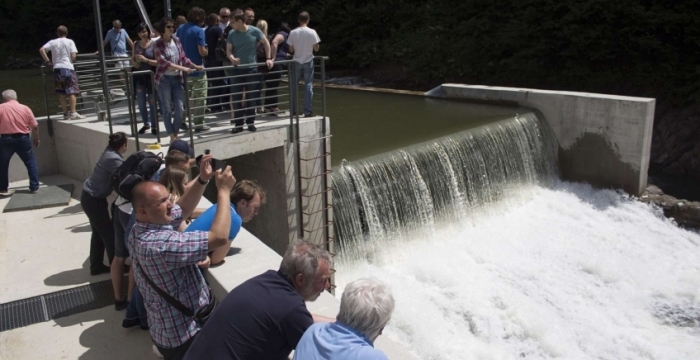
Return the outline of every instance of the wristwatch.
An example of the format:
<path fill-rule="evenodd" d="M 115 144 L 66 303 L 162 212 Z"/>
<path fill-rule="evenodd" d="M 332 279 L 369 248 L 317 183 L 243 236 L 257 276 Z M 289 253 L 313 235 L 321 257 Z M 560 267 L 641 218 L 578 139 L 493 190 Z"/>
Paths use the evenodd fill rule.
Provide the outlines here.
<path fill-rule="evenodd" d="M 206 181 L 206 182 L 201 179 L 201 177 L 197 177 L 197 182 L 202 185 L 207 185 L 209 181 Z"/>

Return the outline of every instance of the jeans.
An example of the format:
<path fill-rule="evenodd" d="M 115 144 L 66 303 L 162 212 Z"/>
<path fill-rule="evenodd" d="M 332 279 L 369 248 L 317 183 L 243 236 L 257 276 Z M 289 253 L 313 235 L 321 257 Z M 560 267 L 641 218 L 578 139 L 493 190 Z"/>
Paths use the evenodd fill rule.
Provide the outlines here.
<path fill-rule="evenodd" d="M 137 284 L 133 290 L 131 298 L 125 314 L 125 319 L 131 320 L 138 318 L 142 326 L 148 324 L 147 315 L 147 310 L 146 310 L 142 294 L 141 294 Z"/>
<path fill-rule="evenodd" d="M 38 190 L 39 186 L 39 178 L 38 169 L 32 146 L 32 142 L 28 134 L 15 134 L 13 135 L 2 135 L 0 138 L 0 158 L 2 162 L 0 165 L 0 190 L 8 190 L 9 182 L 9 167 L 12 156 L 16 153 L 24 163 L 27 169 L 30 181 L 30 191 Z"/>
<path fill-rule="evenodd" d="M 296 63 L 296 75 L 294 81 L 294 85 L 292 88 L 295 94 L 295 100 L 292 104 L 292 111 L 296 113 L 297 107 L 298 96 L 297 93 L 297 85 L 300 79 L 302 79 L 302 74 L 305 85 L 304 108 L 303 107 L 304 114 L 308 114 L 312 112 L 313 83 L 314 65 L 313 59 L 307 63 L 303 64 Z"/>
<path fill-rule="evenodd" d="M 188 99 L 198 99 L 193 101 L 193 107 L 196 108 L 192 111 L 194 116 L 193 121 L 194 125 L 200 125 L 204 123 L 205 109 L 207 90 L 207 78 L 206 73 L 202 72 L 199 76 L 188 75 L 187 79 L 188 91 Z"/>
<path fill-rule="evenodd" d="M 155 97 L 153 93 L 148 91 L 147 86 L 144 84 L 138 83 L 135 85 L 136 89 L 136 95 L 139 111 L 141 115 L 144 125 L 149 125 L 155 128 L 156 124 L 156 114 Z M 149 111 L 146 105 L 147 101 L 150 106 L 150 123 L 149 120 Z"/>
<path fill-rule="evenodd" d="M 90 270 L 94 272 L 99 270 L 103 266 L 104 254 L 106 249 L 110 265 L 114 257 L 115 247 L 115 238 L 113 221 L 110 217 L 108 209 L 108 203 L 106 198 L 96 198 L 83 190 L 81 196 L 81 206 L 88 218 L 92 229 L 90 248 Z"/>
<path fill-rule="evenodd" d="M 266 108 L 270 109 L 278 107 L 278 88 L 280 84 L 280 80 L 282 75 L 281 71 L 285 70 L 282 65 L 275 63 L 267 75 L 268 82 L 267 83 L 267 88 L 264 95 L 266 98 L 264 102 Z"/>
<path fill-rule="evenodd" d="M 168 134 L 178 134 L 183 118 L 184 88 L 179 79 L 179 76 L 174 76 L 164 75 L 161 78 L 157 86 L 158 93 L 161 103 L 161 110 L 164 124 Z"/>
<path fill-rule="evenodd" d="M 232 81 L 231 90 L 233 103 L 235 122 L 235 127 L 242 127 L 244 117 L 246 124 L 251 125 L 254 123 L 256 115 L 256 106 L 258 103 L 260 95 L 260 75 L 254 67 L 252 68 L 235 68 L 230 70 L 229 74 L 236 77 L 229 80 Z M 246 96 L 245 108 L 242 101 L 244 92 Z"/>
<path fill-rule="evenodd" d="M 208 75 L 216 80 L 209 80 L 209 86 L 207 90 L 208 101 L 208 105 L 212 110 L 214 112 L 218 112 L 223 110 L 224 104 L 228 102 L 228 99 L 225 95 L 229 93 L 228 90 L 228 83 L 227 79 L 224 79 L 225 75 L 224 70 L 219 70 L 215 71 L 211 71 Z M 220 87 L 213 90 L 212 87 Z"/>

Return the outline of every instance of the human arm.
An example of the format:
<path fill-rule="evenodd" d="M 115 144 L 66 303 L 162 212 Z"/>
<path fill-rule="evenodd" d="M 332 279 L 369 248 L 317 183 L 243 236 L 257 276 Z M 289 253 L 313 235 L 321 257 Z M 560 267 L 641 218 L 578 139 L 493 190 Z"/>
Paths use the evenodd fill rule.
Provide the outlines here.
<path fill-rule="evenodd" d="M 271 69 L 273 65 L 273 61 L 271 58 L 271 51 L 270 44 L 267 38 L 263 36 L 260 41 L 263 45 L 265 51 L 266 57 L 266 64 L 269 70 L 270 69 Z"/>
<path fill-rule="evenodd" d="M 227 58 L 231 63 L 233 65 L 239 65 L 240 63 L 240 59 L 234 57 L 232 53 L 232 51 L 233 47 L 231 43 L 227 42 L 226 52 L 227 54 Z"/>
<path fill-rule="evenodd" d="M 320 48 L 320 44 L 318 43 L 317 43 L 313 45 L 313 48 L 314 52 L 318 52 Z"/>
<path fill-rule="evenodd" d="M 198 266 L 203 269 L 207 269 L 209 268 L 211 264 L 211 260 L 209 256 L 206 256 L 208 257 L 204 260 L 197 263 Z"/>
<path fill-rule="evenodd" d="M 207 209 L 205 208 L 195 208 L 195 209 L 191 215 L 190 218 L 197 218 L 203 214 Z"/>
<path fill-rule="evenodd" d="M 209 249 L 210 251 L 225 245 L 228 243 L 228 236 L 230 229 L 231 222 L 230 207 L 230 193 L 236 181 L 235 177 L 232 175 L 230 165 L 221 171 L 217 171 L 216 179 L 217 191 L 217 210 L 211 227 L 209 233 Z"/>
<path fill-rule="evenodd" d="M 271 44 L 271 48 L 270 52 L 272 57 L 274 57 L 277 53 L 280 43 L 281 45 L 284 41 L 284 37 L 280 34 L 276 34 L 273 38 Z"/>
<path fill-rule="evenodd" d="M 31 129 L 31 136 L 33 143 L 35 147 L 39 147 L 40 143 L 38 128 L 38 126 L 33 126 Z"/>
<path fill-rule="evenodd" d="M 184 71 L 188 73 L 192 72 L 192 69 L 172 63 L 168 58 L 166 54 L 161 51 L 161 46 L 154 46 L 154 55 L 156 59 L 156 65 L 161 69 L 170 69 Z M 151 64 L 151 62 L 149 59 L 148 63 Z"/>
<path fill-rule="evenodd" d="M 205 57 L 208 55 L 208 48 L 206 44 L 204 30 L 200 30 L 198 34 L 198 51 L 200 56 Z"/>
<path fill-rule="evenodd" d="M 324 322 L 335 322 L 336 320 L 337 319 L 314 314 L 312 314 L 312 316 L 314 323 L 319 323 L 319 322 L 323 323 Z"/>
<path fill-rule="evenodd" d="M 188 218 L 192 213 L 199 203 L 208 182 L 215 174 L 211 166 L 212 155 L 205 155 L 201 160 L 199 170 L 200 170 L 199 179 L 187 189 L 183 195 L 177 200 L 177 204 L 182 208 L 183 218 Z"/>
<path fill-rule="evenodd" d="M 40 54 L 46 65 L 51 66 L 52 66 L 51 62 L 46 52 L 45 46 L 39 49 Z"/>
<path fill-rule="evenodd" d="M 130 38 L 126 32 L 126 31 L 122 29 L 124 32 L 124 36 L 126 37 L 126 41 L 129 46 L 132 50 L 132 51 L 134 50 L 134 46 L 135 44 Z"/>

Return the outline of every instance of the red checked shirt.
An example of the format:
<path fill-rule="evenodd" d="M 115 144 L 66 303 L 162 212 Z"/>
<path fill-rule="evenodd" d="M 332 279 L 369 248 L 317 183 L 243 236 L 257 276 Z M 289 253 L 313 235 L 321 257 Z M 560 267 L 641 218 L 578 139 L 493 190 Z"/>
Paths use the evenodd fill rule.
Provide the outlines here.
<path fill-rule="evenodd" d="M 209 303 L 209 289 L 196 263 L 206 259 L 208 250 L 208 233 L 201 231 L 183 233 L 176 231 L 182 220 L 182 209 L 176 204 L 171 211 L 173 222 L 168 225 L 159 225 L 136 222 L 132 229 L 129 239 L 132 251 L 131 255 L 134 262 L 140 265 L 153 282 L 170 295 L 195 312 Z M 148 317 L 151 337 L 156 344 L 164 348 L 174 348 L 183 344 L 202 329 L 192 318 L 188 317 L 171 305 L 147 282 L 138 266 L 134 266 L 136 284 L 143 295 Z"/>
<path fill-rule="evenodd" d="M 154 54 L 157 61 L 157 65 L 155 73 L 155 83 L 158 84 L 172 62 L 170 60 L 170 51 L 163 40 L 161 38 L 154 43 Z M 179 56 L 178 61 L 175 65 L 190 67 L 194 65 L 186 56 L 182 46 L 178 38 L 172 35 L 171 41 L 175 42 L 179 52 Z M 180 82 L 183 83 L 183 77 L 181 71 L 179 74 Z"/>

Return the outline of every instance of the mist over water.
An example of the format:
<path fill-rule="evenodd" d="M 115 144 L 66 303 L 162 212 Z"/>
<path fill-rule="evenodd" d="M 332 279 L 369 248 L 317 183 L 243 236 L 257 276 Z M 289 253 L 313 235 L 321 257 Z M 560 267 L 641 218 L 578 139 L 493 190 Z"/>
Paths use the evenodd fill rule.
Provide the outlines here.
<path fill-rule="evenodd" d="M 344 243 L 336 265 L 339 296 L 346 283 L 361 277 L 374 276 L 390 284 L 397 303 L 393 318 L 383 335 L 403 345 L 422 359 L 700 359 L 700 235 L 681 229 L 664 217 L 661 211 L 616 191 L 594 189 L 586 184 L 560 182 L 551 167 L 555 159 L 537 157 L 548 153 L 548 136 L 533 118 L 519 119 L 525 133 L 509 133 L 505 124 L 471 133 L 471 153 L 449 152 L 466 144 L 449 137 L 429 144 L 435 157 L 432 163 L 424 146 L 401 150 L 381 158 L 348 164 L 334 177 L 336 234 Z M 489 162 L 500 157 L 499 167 Z M 469 181 L 480 181 L 470 190 Z M 482 168 L 467 167 L 482 162 Z"/>

